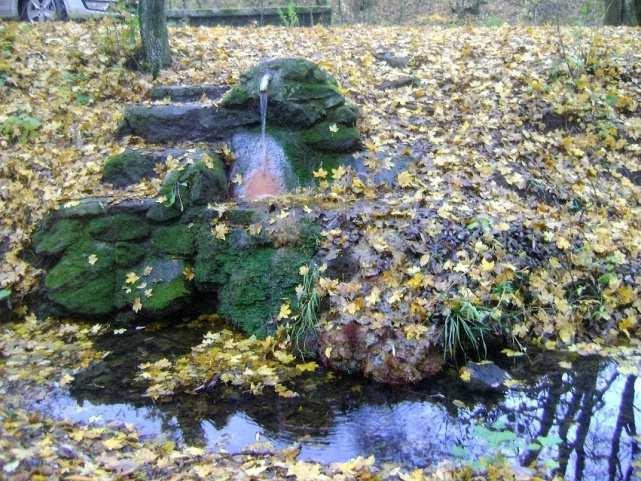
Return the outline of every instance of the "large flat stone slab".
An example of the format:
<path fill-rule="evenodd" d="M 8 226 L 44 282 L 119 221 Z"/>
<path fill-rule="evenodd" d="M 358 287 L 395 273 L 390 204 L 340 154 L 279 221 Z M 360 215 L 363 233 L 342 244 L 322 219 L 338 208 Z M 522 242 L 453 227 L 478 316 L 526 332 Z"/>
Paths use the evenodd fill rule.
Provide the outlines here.
<path fill-rule="evenodd" d="M 214 106 L 197 103 L 187 103 L 183 104 L 155 105 L 136 104 L 126 108 L 119 135 L 135 135 L 143 138 L 147 141 L 157 143 L 191 140 L 202 141 L 212 141 L 225 139 L 231 136 L 234 132 L 258 125 L 259 119 L 258 113 L 251 110 L 237 110 L 221 109 Z"/>

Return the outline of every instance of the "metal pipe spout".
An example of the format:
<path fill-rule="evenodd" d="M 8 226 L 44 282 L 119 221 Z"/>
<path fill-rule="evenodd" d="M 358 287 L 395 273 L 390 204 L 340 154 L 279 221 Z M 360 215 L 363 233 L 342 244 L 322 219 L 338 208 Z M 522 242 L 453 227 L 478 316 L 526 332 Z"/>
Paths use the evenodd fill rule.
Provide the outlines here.
<path fill-rule="evenodd" d="M 268 87 L 271 80 L 271 75 L 270 73 L 266 73 L 261 79 L 259 88 L 259 92 L 263 93 L 267 91 Z"/>

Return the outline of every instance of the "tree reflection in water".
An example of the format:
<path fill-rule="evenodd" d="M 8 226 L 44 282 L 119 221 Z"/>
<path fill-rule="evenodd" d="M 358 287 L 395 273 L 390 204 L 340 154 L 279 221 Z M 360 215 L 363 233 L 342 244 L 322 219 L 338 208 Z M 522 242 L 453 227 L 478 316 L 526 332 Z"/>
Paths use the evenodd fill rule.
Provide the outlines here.
<path fill-rule="evenodd" d="M 104 361 L 78 376 L 71 394 L 62 391 L 40 402 L 37 408 L 54 415 L 85 421 L 100 415 L 103 421 L 127 421 L 149 436 L 162 435 L 180 442 L 239 451 L 256 440 L 256 434 L 278 447 L 301 443 L 301 458 L 327 462 L 344 461 L 356 456 L 373 454 L 378 462 L 399 462 L 419 467 L 454 459 L 473 461 L 499 455 L 523 466 L 549 466 L 549 474 L 570 480 L 617 481 L 640 479 L 633 462 L 640 462 L 638 435 L 640 387 L 636 377 L 619 374 L 613 362 L 592 358 L 576 359 L 571 370 L 562 370 L 548 352 L 511 366 L 512 375 L 525 383 L 500 395 L 481 395 L 470 393 L 451 373 L 412 388 L 397 389 L 341 378 L 328 382 L 323 374 L 305 380 L 297 387 L 300 397 L 286 400 L 270 394 L 256 399 L 223 387 L 211 396 L 183 396 L 171 402 L 155 404 L 140 396 L 140 389 L 131 381 L 139 363 L 186 351 L 193 340 L 176 345 L 172 339 L 159 333 L 143 335 L 126 343 L 120 340 L 99 348 L 112 351 Z"/>

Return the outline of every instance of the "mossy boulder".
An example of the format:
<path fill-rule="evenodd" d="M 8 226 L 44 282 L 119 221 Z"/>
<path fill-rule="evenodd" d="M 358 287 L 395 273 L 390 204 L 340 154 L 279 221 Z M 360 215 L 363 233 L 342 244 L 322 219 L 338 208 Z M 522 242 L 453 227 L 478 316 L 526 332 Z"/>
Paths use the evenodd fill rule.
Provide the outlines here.
<path fill-rule="evenodd" d="M 195 164 L 180 171 L 187 186 L 181 194 L 187 201 L 186 209 L 176 217 L 161 223 L 148 221 L 149 213 L 160 204 L 141 199 L 103 204 L 104 210 L 100 215 L 67 218 L 64 208 L 51 214 L 34 239 L 34 248 L 43 259 L 42 265 L 51 265 L 44 278 L 43 292 L 57 314 L 134 322 L 161 318 L 179 312 L 188 307 L 198 308 L 197 300 L 208 306 L 217 299 L 220 315 L 249 334 L 265 336 L 275 331 L 278 311 L 282 303 L 295 298 L 295 288 L 301 281 L 299 267 L 309 264 L 315 252 L 320 227 L 299 210 L 276 223 L 270 222 L 268 209 L 236 208 L 220 213 L 203 205 L 189 205 L 207 199 L 192 195 L 191 188 L 200 193 L 208 191 L 196 177 L 211 167 Z M 215 237 L 211 225 L 223 221 L 232 229 L 223 239 Z"/>
<path fill-rule="evenodd" d="M 103 175 L 102 180 L 117 187 L 123 187 L 137 183 L 147 177 L 151 177 L 155 175 L 155 168 L 160 159 L 156 157 L 132 150 L 128 150 L 122 153 L 114 155 L 107 159 L 103 168 Z"/>
<path fill-rule="evenodd" d="M 242 76 L 241 81 L 226 94 L 222 102 L 223 107 L 233 109 L 255 109 L 259 101 L 259 86 L 264 75 L 269 74 L 271 78 L 268 86 L 269 104 L 269 124 L 299 129 L 308 128 L 332 115 L 345 105 L 345 101 L 334 78 L 314 63 L 300 58 L 273 59 L 262 63 Z M 349 122 L 356 121 L 350 117 Z"/>
<path fill-rule="evenodd" d="M 360 144 L 360 135 L 357 128 L 335 123 L 326 122 L 322 122 L 305 131 L 302 135 L 303 141 L 311 148 L 326 152 L 332 152 L 336 153 L 349 152 L 356 150 Z"/>
<path fill-rule="evenodd" d="M 214 291 L 218 293 L 219 306 L 218 311 L 221 316 L 247 333 L 261 337 L 271 334 L 277 326 L 277 314 L 283 302 L 295 299 L 295 288 L 301 282 L 300 267 L 309 264 L 316 251 L 321 228 L 312 221 L 292 215 L 290 222 L 277 226 L 273 225 L 257 235 L 250 235 L 244 228 L 238 227 L 228 234 L 224 240 L 215 238 L 209 228 L 203 228 L 197 238 L 197 254 L 194 267 L 196 284 L 201 291 Z"/>
<path fill-rule="evenodd" d="M 82 315 L 100 316 L 108 314 L 114 310 L 114 298 L 115 280 L 113 275 L 115 262 L 114 249 L 110 246 L 100 243 L 85 241 L 73 246 L 69 251 L 48 273 L 45 279 L 45 285 L 49 299 L 61 306 L 71 313 Z"/>
<path fill-rule="evenodd" d="M 118 271 L 115 275 L 116 295 L 114 303 L 117 307 L 132 309 L 139 303 L 140 310 L 138 312 L 139 317 L 158 318 L 181 310 L 191 299 L 194 292 L 190 282 L 185 275 L 187 265 L 185 261 L 181 259 L 158 257 L 149 257 L 132 269 Z M 132 272 L 136 276 L 128 279 Z"/>
<path fill-rule="evenodd" d="M 151 238 L 151 243 L 155 250 L 162 254 L 166 254 L 178 256 L 189 256 L 193 254 L 195 248 L 193 230 L 189 225 L 181 224 L 176 225 L 162 226 L 155 229 Z"/>
<path fill-rule="evenodd" d="M 182 212 L 189 206 L 198 205 L 205 205 L 211 202 L 223 200 L 228 196 L 227 178 L 224 165 L 218 155 L 213 154 L 202 160 L 198 160 L 168 174 L 163 183 L 161 190 L 165 207 L 172 207 Z"/>
<path fill-rule="evenodd" d="M 82 238 L 84 234 L 84 226 L 81 221 L 74 219 L 63 219 L 57 221 L 47 230 L 41 230 L 34 236 L 34 249 L 37 254 L 54 255 L 62 253 L 68 247 Z"/>
<path fill-rule="evenodd" d="M 267 137 L 263 148 L 258 129 L 234 134 L 231 142 L 237 161 L 232 170 L 232 174 L 240 173 L 243 179 L 250 178 L 252 172 L 265 165 L 264 151 L 268 168 L 278 181 L 279 191 L 292 190 L 299 186 L 313 184 L 312 172 L 322 166 L 330 169 L 342 164 L 351 163 L 351 154 L 360 148 L 360 133 L 357 127 L 358 111 L 356 107 L 346 102 L 334 78 L 314 63 L 298 58 L 267 60 L 242 76 L 240 83 L 230 90 L 221 103 L 227 109 L 253 109 L 257 111 L 260 103 L 260 84 L 265 75 L 269 75 L 270 79 L 268 86 Z M 240 198 L 248 198 L 241 184 L 235 191 Z M 293 179 L 289 172 L 296 174 Z"/>
<path fill-rule="evenodd" d="M 150 228 L 148 224 L 138 216 L 132 214 L 122 213 L 96 218 L 90 221 L 88 225 L 88 231 L 92 238 L 103 241 L 111 242 L 137 240 L 147 238 L 150 233 Z"/>
<path fill-rule="evenodd" d="M 203 229 L 198 238 L 198 253 L 195 263 L 195 280 L 199 289 L 218 292 L 218 313 L 237 327 L 249 334 L 263 337 L 274 332 L 277 325 L 277 315 L 281 305 L 288 299 L 295 299 L 295 287 L 302 281 L 299 272 L 301 266 L 309 264 L 313 253 L 309 248 L 308 238 L 303 241 L 301 236 L 291 247 L 277 247 L 267 237 L 251 236 L 243 229 L 238 228 L 231 232 L 225 240 L 217 239 L 207 229 Z"/>

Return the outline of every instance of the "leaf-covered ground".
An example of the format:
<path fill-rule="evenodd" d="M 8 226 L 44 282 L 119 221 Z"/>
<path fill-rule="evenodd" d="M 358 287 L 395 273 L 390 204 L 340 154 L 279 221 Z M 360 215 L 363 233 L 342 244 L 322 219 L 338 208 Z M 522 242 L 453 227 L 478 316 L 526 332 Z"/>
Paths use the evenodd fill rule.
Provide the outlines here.
<path fill-rule="evenodd" d="M 409 339 L 423 336 L 431 318 L 482 316 L 506 323 L 518 342 L 543 341 L 549 347 L 578 344 L 582 351 L 636 339 L 640 311 L 641 181 L 641 33 L 638 29 L 470 28 L 382 28 L 246 29 L 180 27 L 171 30 L 174 66 L 155 82 L 233 85 L 241 73 L 268 56 L 302 56 L 319 63 L 337 78 L 346 96 L 361 107 L 365 150 L 360 156 L 366 175 L 356 175 L 352 170 L 318 171 L 319 190 L 276 202 L 283 212 L 295 202 L 335 213 L 334 228 L 326 230 L 323 247 L 330 257 L 342 249 L 357 246 L 358 269 L 352 282 L 323 281 L 331 301 L 328 319 L 355 320 L 373 330 L 389 324 Z M 114 61 L 110 54 L 117 31 L 112 24 L 76 23 L 36 25 L 0 23 L 0 254 L 0 289 L 9 289 L 14 307 L 38 284 L 39 273 L 22 257 L 36 224 L 52 207 L 90 195 L 156 195 L 159 182 L 148 181 L 116 193 L 100 181 L 103 160 L 139 139 L 116 140 L 115 134 L 124 103 L 142 101 L 153 80 Z M 408 60 L 406 67 L 392 67 L 382 53 Z M 389 84 L 408 76 L 413 77 L 406 87 Z M 11 361 L 26 366 L 29 356 Z M 16 439 L 23 434 L 5 430 Z"/>

